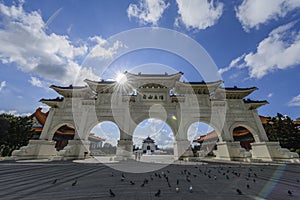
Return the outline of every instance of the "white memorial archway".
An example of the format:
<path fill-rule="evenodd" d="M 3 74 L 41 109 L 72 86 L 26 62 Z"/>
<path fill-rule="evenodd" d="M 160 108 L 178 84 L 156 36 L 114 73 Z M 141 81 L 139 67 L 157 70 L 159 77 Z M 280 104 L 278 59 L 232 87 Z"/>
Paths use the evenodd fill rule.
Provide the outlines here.
<path fill-rule="evenodd" d="M 13 152 L 13 157 L 18 158 L 80 159 L 89 153 L 88 133 L 98 123 L 104 121 L 114 122 L 120 128 L 120 138 L 117 145 L 117 159 L 132 159 L 133 144 L 132 135 L 137 125 L 144 120 L 151 118 L 157 118 L 167 123 L 174 134 L 174 159 L 192 156 L 190 149 L 190 142 L 187 137 L 188 128 L 195 122 L 204 122 L 211 125 L 215 130 L 219 139 L 217 145 L 216 155 L 218 159 L 248 161 L 252 159 L 268 161 L 287 159 L 295 159 L 299 156 L 280 147 L 278 142 L 269 142 L 257 112 L 257 108 L 268 103 L 264 101 L 245 100 L 244 98 L 257 89 L 256 87 L 246 88 L 221 88 L 222 81 L 210 82 L 181 82 L 182 72 L 170 75 L 166 74 L 132 74 L 125 71 L 126 82 L 99 81 L 85 80 L 86 86 L 78 87 L 72 86 L 66 87 L 54 86 L 50 87 L 64 98 L 40 100 L 51 107 L 44 127 L 39 140 L 31 140 L 27 146 Z M 55 128 L 62 124 L 75 124 L 75 133 L 74 140 L 70 140 L 67 146 L 58 153 L 55 149 L 52 139 Z M 250 130 L 256 140 L 252 144 L 252 150 L 248 152 L 241 148 L 240 143 L 233 140 L 232 131 L 237 125 L 242 125 Z"/>

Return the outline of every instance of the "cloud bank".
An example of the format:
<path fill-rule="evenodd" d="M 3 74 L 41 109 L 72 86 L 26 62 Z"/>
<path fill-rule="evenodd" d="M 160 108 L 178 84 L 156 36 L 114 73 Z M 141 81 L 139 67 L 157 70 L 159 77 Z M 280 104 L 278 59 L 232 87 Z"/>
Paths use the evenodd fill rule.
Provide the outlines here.
<path fill-rule="evenodd" d="M 133 18 L 137 18 L 141 24 L 148 24 L 157 25 L 157 24 L 159 20 L 162 16 L 165 10 L 166 9 L 167 9 L 170 4 L 165 2 L 164 0 L 140 0 L 138 4 L 131 3 L 128 8 L 127 10 L 127 14 L 129 19 Z"/>
<path fill-rule="evenodd" d="M 256 51 L 245 54 L 231 61 L 230 65 L 228 67 L 220 69 L 219 72 L 223 73 L 233 68 L 247 68 L 249 72 L 249 77 L 259 79 L 272 72 L 278 70 L 283 70 L 294 66 L 300 64 L 300 31 L 297 25 L 296 27 L 297 22 L 293 22 L 280 26 L 269 33 L 270 34 L 257 45 Z"/>
<path fill-rule="evenodd" d="M 23 8 L 22 3 L 9 7 L 0 2 L 0 21 L 1 25 L 0 30 L 0 61 L 5 64 L 10 63 L 15 63 L 21 71 L 32 73 L 40 77 L 65 85 L 73 83 L 75 76 L 82 77 L 82 81 L 86 76 L 92 79 L 96 79 L 98 78 L 91 69 L 83 68 L 78 64 L 77 60 L 86 54 L 88 50 L 87 44 L 75 44 L 71 42 L 68 36 L 64 35 L 60 35 L 53 33 L 46 33 L 47 24 L 43 20 L 40 13 L 36 11 L 26 12 Z"/>
<path fill-rule="evenodd" d="M 254 28 L 258 29 L 261 24 L 263 24 L 267 23 L 271 20 L 277 20 L 286 16 L 287 14 L 295 9 L 300 7 L 300 1 L 298 0 L 243 0 L 241 4 L 240 5 L 236 7 L 236 15 L 238 19 L 241 23 L 243 27 L 246 31 L 249 31 L 249 29 Z"/>

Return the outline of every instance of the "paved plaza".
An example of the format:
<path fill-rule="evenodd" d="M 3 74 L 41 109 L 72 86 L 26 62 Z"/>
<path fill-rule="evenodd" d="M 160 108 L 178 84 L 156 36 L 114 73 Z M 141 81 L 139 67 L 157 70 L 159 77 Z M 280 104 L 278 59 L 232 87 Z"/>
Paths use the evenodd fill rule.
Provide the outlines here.
<path fill-rule="evenodd" d="M 293 164 L 248 164 L 209 162 L 176 162 L 172 164 L 148 162 L 127 161 L 117 162 L 107 159 L 90 159 L 83 161 L 47 162 L 43 160 L 33 162 L 31 161 L 0 161 L 0 195 L 1 199 L 124 199 L 128 200 L 135 199 L 151 200 L 160 199 L 184 200 L 201 199 L 300 199 L 300 170 L 299 165 Z M 115 195 L 113 198 L 108 191 L 111 190 Z M 156 196 L 155 195 L 160 189 L 160 194 Z M 192 185 L 192 191 L 188 190 Z M 103 164 L 99 161 L 105 161 Z M 179 191 L 175 190 L 177 186 Z"/>

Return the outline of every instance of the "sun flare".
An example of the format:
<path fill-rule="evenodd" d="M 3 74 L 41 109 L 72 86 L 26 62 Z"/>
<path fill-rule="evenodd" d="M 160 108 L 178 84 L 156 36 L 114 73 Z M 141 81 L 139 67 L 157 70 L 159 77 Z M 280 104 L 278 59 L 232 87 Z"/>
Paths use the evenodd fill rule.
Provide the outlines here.
<path fill-rule="evenodd" d="M 117 83 L 121 84 L 125 84 L 127 82 L 127 78 L 125 74 L 121 73 L 119 73 L 116 75 L 116 79 Z"/>

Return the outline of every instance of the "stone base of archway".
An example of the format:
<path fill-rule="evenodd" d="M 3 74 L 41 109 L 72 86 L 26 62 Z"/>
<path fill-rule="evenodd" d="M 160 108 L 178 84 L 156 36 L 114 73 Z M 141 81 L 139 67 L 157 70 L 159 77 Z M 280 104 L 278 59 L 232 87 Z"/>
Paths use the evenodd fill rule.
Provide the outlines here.
<path fill-rule="evenodd" d="M 256 143 L 251 143 L 252 149 L 252 157 L 255 159 L 260 159 L 260 160 L 269 162 L 270 161 L 285 161 L 295 163 L 300 163 L 299 156 L 298 154 L 294 152 L 290 152 L 288 149 L 282 148 L 281 147 L 279 143 L 280 142 L 254 142 Z"/>
<path fill-rule="evenodd" d="M 213 151 L 216 155 L 216 159 L 226 160 L 231 161 L 243 161 L 245 162 L 250 161 L 251 157 L 251 153 L 246 151 L 244 148 L 241 148 L 240 143 L 241 142 L 218 142 L 217 145 L 217 150 Z"/>
<path fill-rule="evenodd" d="M 16 160 L 25 159 L 48 159 L 51 157 L 55 156 L 57 153 L 56 149 L 55 148 L 55 143 L 54 141 L 42 140 L 30 140 L 27 146 L 24 146 L 19 149 L 12 152 L 12 156 L 11 157 Z"/>

